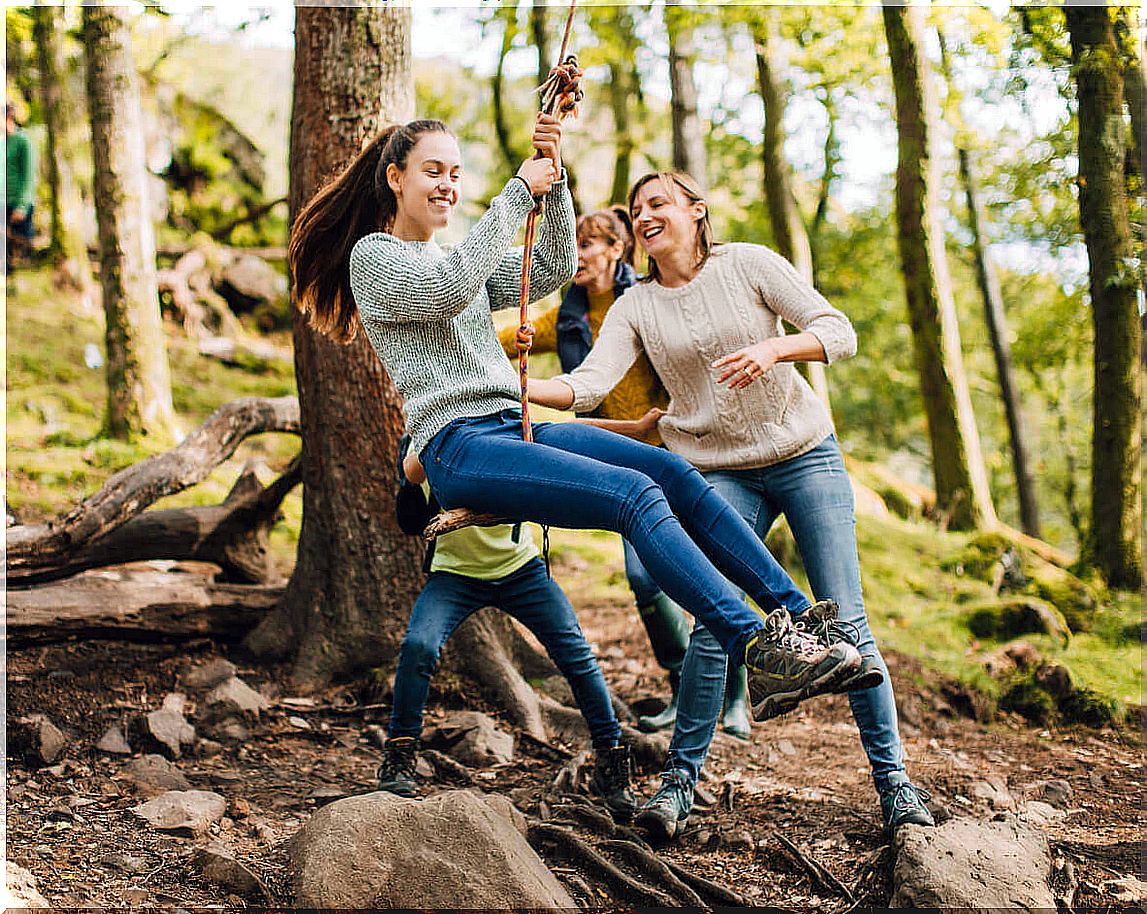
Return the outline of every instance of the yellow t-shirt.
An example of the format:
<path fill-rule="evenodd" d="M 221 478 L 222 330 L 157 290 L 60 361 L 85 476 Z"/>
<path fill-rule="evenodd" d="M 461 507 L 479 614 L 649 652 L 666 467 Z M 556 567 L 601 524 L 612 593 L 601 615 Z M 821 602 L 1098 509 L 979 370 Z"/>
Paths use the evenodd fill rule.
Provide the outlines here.
<path fill-rule="evenodd" d="M 539 554 L 528 526 L 523 524 L 518 542 L 514 543 L 512 537 L 513 525 L 505 524 L 489 527 L 472 526 L 438 536 L 430 571 L 435 572 L 447 572 L 486 581 L 498 580 L 514 573 Z M 429 492 L 429 486 L 423 485 L 424 491 Z"/>

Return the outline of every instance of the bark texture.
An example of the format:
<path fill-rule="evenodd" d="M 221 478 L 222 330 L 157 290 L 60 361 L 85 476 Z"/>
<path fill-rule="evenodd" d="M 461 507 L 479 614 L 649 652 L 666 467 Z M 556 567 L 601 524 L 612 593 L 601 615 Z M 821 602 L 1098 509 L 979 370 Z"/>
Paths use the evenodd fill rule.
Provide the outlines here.
<path fill-rule="evenodd" d="M 938 509 L 953 529 L 967 529 L 996 522 L 962 360 L 959 331 L 945 251 L 938 196 L 938 172 L 933 150 L 939 112 L 922 47 L 922 11 L 916 7 L 885 5 L 883 15 L 895 90 L 899 155 L 896 183 L 898 238 L 917 368 L 919 374 L 932 453 Z"/>
<path fill-rule="evenodd" d="M 1089 258 L 1090 292 L 1094 331 L 1094 383 L 1091 493 L 1093 506 L 1086 553 L 1112 586 L 1136 588 L 1142 585 L 1141 437 L 1142 433 L 1140 348 L 1142 340 L 1136 297 L 1137 284 L 1130 233 L 1124 169 L 1123 77 L 1111 17 L 1106 6 L 1065 6 L 1078 96 L 1080 217 Z"/>
<path fill-rule="evenodd" d="M 791 173 L 784 151 L 784 118 L 787 92 L 779 75 L 776 57 L 775 23 L 769 10 L 759 14 L 752 23 L 758 78 L 758 89 L 764 105 L 765 116 L 762 143 L 762 157 L 765 199 L 778 252 L 790 262 L 810 285 L 814 283 L 814 271 L 810 239 L 793 193 Z M 825 405 L 830 406 L 828 383 L 824 363 L 810 362 L 802 365 L 814 390 Z"/>
<path fill-rule="evenodd" d="M 676 0 L 670 0 L 665 9 L 666 26 L 669 42 L 669 71 L 671 94 L 673 168 L 691 175 L 703 190 L 707 187 L 705 146 L 697 106 L 697 93 L 693 71 L 695 55 L 692 26 L 686 19 L 687 14 L 678 6 Z"/>
<path fill-rule="evenodd" d="M 422 543 L 399 532 L 394 516 L 394 460 L 403 426 L 400 398 L 362 333 L 350 346 L 337 343 L 311 330 L 297 315 L 294 336 L 303 439 L 304 512 L 296 566 L 280 610 L 254 631 L 247 642 L 256 652 L 292 658 L 297 683 L 316 685 L 381 663 L 395 652 L 410 607 L 422 583 Z M 293 217 L 326 179 L 348 164 L 366 141 L 388 122 L 410 120 L 414 105 L 409 10 L 393 6 L 358 7 L 298 6 L 291 143 L 290 208 Z"/>
<path fill-rule="evenodd" d="M 99 230 L 100 270 L 106 326 L 108 400 L 107 432 L 114 437 L 126 439 L 146 435 L 170 441 L 177 437 L 168 364 L 157 291 L 154 234 L 147 201 L 147 179 L 138 81 L 131 50 L 128 20 L 131 12 L 124 7 L 84 6 L 83 29 L 87 74 L 88 105 L 91 118 L 95 200 Z"/>
<path fill-rule="evenodd" d="M 59 264 L 68 280 L 90 300 L 94 282 L 82 228 L 84 223 L 82 201 L 72 156 L 80 144 L 75 134 L 82 121 L 79 108 L 68 87 L 68 66 L 63 50 L 64 21 L 61 10 L 39 0 L 35 9 L 34 35 L 38 55 L 42 107 L 47 136 L 45 160 L 50 216 L 50 254 Z"/>

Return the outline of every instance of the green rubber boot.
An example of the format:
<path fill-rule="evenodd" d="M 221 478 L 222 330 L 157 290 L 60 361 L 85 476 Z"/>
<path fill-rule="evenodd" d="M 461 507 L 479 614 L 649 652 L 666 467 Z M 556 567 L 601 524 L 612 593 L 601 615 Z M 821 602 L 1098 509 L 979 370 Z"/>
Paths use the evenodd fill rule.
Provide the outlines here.
<path fill-rule="evenodd" d="M 655 732 L 673 727 L 677 711 L 680 671 L 689 642 L 689 621 L 683 610 L 662 592 L 650 603 L 637 609 L 645 627 L 655 658 L 660 666 L 668 672 L 672 696 L 669 705 L 659 714 L 639 717 L 638 728 L 645 732 Z"/>
<path fill-rule="evenodd" d="M 723 731 L 741 740 L 749 740 L 751 733 L 751 723 L 747 701 L 747 678 L 745 666 L 739 664 L 735 667 L 730 663 L 726 678 L 724 705 L 721 726 Z"/>

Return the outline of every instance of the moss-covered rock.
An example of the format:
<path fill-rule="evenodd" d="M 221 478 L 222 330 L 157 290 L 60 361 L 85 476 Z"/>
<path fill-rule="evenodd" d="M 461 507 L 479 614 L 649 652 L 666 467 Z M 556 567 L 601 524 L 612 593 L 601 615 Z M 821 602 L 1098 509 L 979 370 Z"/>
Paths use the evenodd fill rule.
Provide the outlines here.
<path fill-rule="evenodd" d="M 1016 677 L 1000 696 L 999 706 L 1002 710 L 1013 711 L 1033 722 L 1042 725 L 1050 723 L 1056 714 L 1056 701 L 1030 676 L 1022 675 Z"/>
<path fill-rule="evenodd" d="M 997 640 L 1008 640 L 1024 634 L 1045 633 L 1061 641 L 1064 647 L 1070 642 L 1071 633 L 1067 621 L 1055 606 L 1036 597 L 1026 596 L 1016 596 L 989 603 L 981 603 L 970 608 L 966 617 L 968 627 L 972 634 L 979 638 L 989 638 Z"/>
<path fill-rule="evenodd" d="M 1096 610 L 1099 602 L 1099 596 L 1091 586 L 1071 573 L 1048 563 L 1030 568 L 1028 590 L 1055 606 L 1063 615 L 1073 632 L 1090 632 L 1094 626 Z"/>
<path fill-rule="evenodd" d="M 1118 701 L 1101 695 L 1089 688 L 1076 686 L 1068 670 L 1060 664 L 1045 663 L 1034 669 L 1016 673 L 1011 676 L 999 700 L 1001 709 L 1014 711 L 1037 724 L 1046 725 L 1050 723 L 1077 724 L 1095 728 L 1099 728 L 1118 723 L 1122 717 L 1122 709 Z"/>

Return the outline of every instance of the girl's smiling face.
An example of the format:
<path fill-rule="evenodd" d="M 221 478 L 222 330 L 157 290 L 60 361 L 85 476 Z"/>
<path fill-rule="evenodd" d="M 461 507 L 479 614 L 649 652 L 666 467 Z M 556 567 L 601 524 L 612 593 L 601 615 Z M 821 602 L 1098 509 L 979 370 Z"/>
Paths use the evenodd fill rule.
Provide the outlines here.
<path fill-rule="evenodd" d="M 648 255 L 655 259 L 675 251 L 692 251 L 696 249 L 699 220 L 705 215 L 705 204 L 700 201 L 689 201 L 676 186 L 659 179 L 649 181 L 640 187 L 633 201 L 631 213 L 636 238 Z"/>
<path fill-rule="evenodd" d="M 435 231 L 446 227 L 459 201 L 462 170 L 460 149 L 454 137 L 449 134 L 435 131 L 423 134 L 411 149 L 404 170 L 391 163 L 387 169 L 387 180 L 397 199 L 397 210 L 392 231 L 396 236 L 409 240 L 431 240 Z"/>

